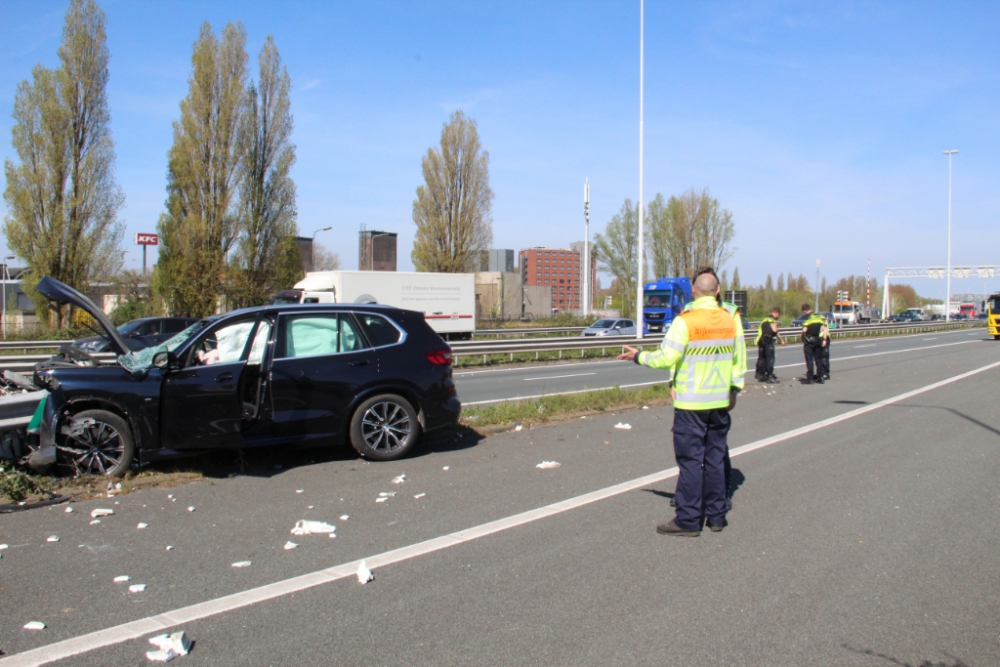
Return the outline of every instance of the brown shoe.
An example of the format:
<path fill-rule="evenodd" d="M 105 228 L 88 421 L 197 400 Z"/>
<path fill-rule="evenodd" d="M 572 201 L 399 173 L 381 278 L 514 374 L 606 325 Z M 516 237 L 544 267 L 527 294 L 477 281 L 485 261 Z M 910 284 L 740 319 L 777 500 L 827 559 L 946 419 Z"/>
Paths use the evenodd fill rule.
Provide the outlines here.
<path fill-rule="evenodd" d="M 657 533 L 664 535 L 683 536 L 690 537 L 696 537 L 700 535 L 700 530 L 689 530 L 679 527 L 673 520 L 668 523 L 659 525 L 657 527 Z"/>

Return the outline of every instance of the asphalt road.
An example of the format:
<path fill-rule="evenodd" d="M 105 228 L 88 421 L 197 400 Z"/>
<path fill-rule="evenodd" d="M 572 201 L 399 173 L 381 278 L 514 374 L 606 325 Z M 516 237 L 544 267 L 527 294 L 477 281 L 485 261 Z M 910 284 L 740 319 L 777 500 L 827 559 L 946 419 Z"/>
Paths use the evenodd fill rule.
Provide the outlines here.
<path fill-rule="evenodd" d="M 637 366 L 633 363 L 616 361 L 611 356 L 617 348 L 608 348 L 609 359 L 598 361 L 570 361 L 537 365 L 493 368 L 455 372 L 456 385 L 464 405 L 480 405 L 518 398 L 536 398 L 543 395 L 559 394 L 614 387 L 636 387 L 664 382 L 663 373 Z M 862 357 L 874 360 L 885 355 L 908 354 L 920 355 L 924 349 L 966 342 L 984 337 L 983 329 L 974 329 L 888 337 L 835 339 L 831 349 L 831 366 L 836 373 L 838 361 Z M 787 378 L 804 375 L 805 369 L 801 343 L 776 347 L 776 375 Z M 757 357 L 757 347 L 749 344 L 747 381 L 752 383 Z"/>
<path fill-rule="evenodd" d="M 730 441 L 740 484 L 727 530 L 693 539 L 658 536 L 654 526 L 671 516 L 666 497 L 672 490 L 668 408 L 636 410 L 475 440 L 472 436 L 437 438 L 410 460 L 368 465 L 351 458 L 281 470 L 268 477 L 236 477 L 76 504 L 70 515 L 60 506 L 0 517 L 0 588 L 0 665 L 142 665 L 153 628 L 177 621 L 197 644 L 178 665 L 818 665 L 986 666 L 1000 664 L 1000 563 L 995 554 L 1000 531 L 1000 419 L 994 401 L 1000 374 L 1000 345 L 978 336 L 939 335 L 921 351 L 870 356 L 844 354 L 827 385 L 752 386 L 739 400 Z M 289 535 L 296 520 L 306 518 L 336 523 L 338 537 Z M 70 651 L 89 647 L 81 636 L 115 627 L 94 650 L 50 662 L 63 639 Z M 351 573 L 361 557 L 373 568 L 376 581 L 361 587 Z M 133 594 L 111 580 L 119 574 L 148 587 Z M 90 526 L 91 509 L 112 507 L 116 514 Z M 30 620 L 44 621 L 48 629 L 32 632 L 20 627 Z M 559 461 L 559 468 L 538 470 L 540 461 Z M 119 627 L 138 620 L 139 631 Z M 379 492 L 396 493 L 379 504 Z"/>

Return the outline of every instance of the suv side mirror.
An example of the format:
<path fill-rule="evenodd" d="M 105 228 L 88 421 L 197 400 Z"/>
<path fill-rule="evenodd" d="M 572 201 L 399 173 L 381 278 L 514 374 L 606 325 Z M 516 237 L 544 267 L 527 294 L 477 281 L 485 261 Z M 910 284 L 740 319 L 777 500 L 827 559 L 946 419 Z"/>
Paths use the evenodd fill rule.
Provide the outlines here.
<path fill-rule="evenodd" d="M 153 358 L 152 366 L 165 370 L 177 367 L 177 357 L 171 352 L 165 350 L 156 353 Z"/>

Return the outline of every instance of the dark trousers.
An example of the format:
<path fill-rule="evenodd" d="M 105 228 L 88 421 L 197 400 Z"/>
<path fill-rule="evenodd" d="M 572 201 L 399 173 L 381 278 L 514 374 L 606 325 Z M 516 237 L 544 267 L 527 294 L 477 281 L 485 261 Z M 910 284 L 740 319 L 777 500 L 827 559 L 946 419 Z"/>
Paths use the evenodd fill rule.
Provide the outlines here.
<path fill-rule="evenodd" d="M 713 523 L 720 523 L 726 516 L 726 479 L 724 461 L 728 456 L 727 437 L 731 424 L 730 416 L 727 409 L 703 410 L 699 411 L 675 409 L 674 422 L 672 430 L 675 458 L 680 471 L 675 491 L 676 525 L 687 530 L 701 530 L 703 518 Z"/>
<path fill-rule="evenodd" d="M 775 360 L 775 346 L 773 340 L 769 342 L 764 342 L 762 338 L 762 342 L 758 346 L 758 356 L 755 373 L 755 377 L 760 380 L 765 380 L 773 375 Z"/>
<path fill-rule="evenodd" d="M 805 343 L 803 347 L 806 367 L 806 380 L 812 380 L 823 375 L 823 362 L 822 357 L 823 351 L 820 343 Z"/>
<path fill-rule="evenodd" d="M 831 340 L 827 338 L 826 345 L 822 349 L 823 376 L 827 376 L 830 375 L 830 354 Z"/>

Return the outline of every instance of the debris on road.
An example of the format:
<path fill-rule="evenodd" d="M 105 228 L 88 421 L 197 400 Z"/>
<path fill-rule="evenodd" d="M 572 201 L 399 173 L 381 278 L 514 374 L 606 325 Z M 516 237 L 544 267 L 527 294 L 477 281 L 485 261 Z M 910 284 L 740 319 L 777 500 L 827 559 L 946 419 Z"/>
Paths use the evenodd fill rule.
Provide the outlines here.
<path fill-rule="evenodd" d="M 74 508 L 72 506 L 68 506 L 64 511 L 66 512 L 64 513 L 72 513 L 74 512 Z"/>
<path fill-rule="evenodd" d="M 47 538 L 47 542 L 57 542 L 59 541 L 59 537 L 55 535 L 53 535 Z"/>
<path fill-rule="evenodd" d="M 144 529 L 148 527 L 148 524 L 143 522 L 141 522 L 137 524 L 137 529 Z"/>
<path fill-rule="evenodd" d="M 523 426 L 521 422 L 517 422 L 514 430 L 519 432 L 520 431 L 522 430 Z"/>
<path fill-rule="evenodd" d="M 188 512 L 193 512 L 195 511 L 195 507 L 193 506 L 189 506 L 187 509 Z"/>
<path fill-rule="evenodd" d="M 649 408 L 650 407 L 645 405 L 643 406 L 642 407 L 643 410 L 648 410 Z"/>
<path fill-rule="evenodd" d="M 384 497 L 380 497 L 376 498 L 376 503 L 380 503 L 385 502 L 389 499 L 388 498 L 383 496 Z"/>
<path fill-rule="evenodd" d="M 427 495 L 424 492 L 414 495 L 414 499 L 418 499 Z"/>
<path fill-rule="evenodd" d="M 450 466 L 445 466 L 441 469 L 445 471 L 446 471 L 450 470 Z"/>
<path fill-rule="evenodd" d="M 297 489 L 295 492 L 298 494 L 300 494 L 304 492 L 304 489 Z"/>
<path fill-rule="evenodd" d="M 347 514 L 339 516 L 340 520 L 347 520 L 349 517 L 349 515 L 345 515 Z"/>
<path fill-rule="evenodd" d="M 100 508 L 92 510 L 91 515 L 92 518 L 98 518 L 113 515 L 115 510 L 111 509 L 103 508 Z"/>
<path fill-rule="evenodd" d="M 396 477 L 391 480 L 391 483 L 396 484 L 401 484 L 405 482 L 406 474 L 405 476 L 405 473 Z"/>
<path fill-rule="evenodd" d="M 134 585 L 130 585 L 128 590 L 131 593 L 143 592 L 146 588 L 146 584 L 136 584 Z"/>
<path fill-rule="evenodd" d="M 291 530 L 291 534 L 296 535 L 321 534 L 329 534 L 335 532 L 336 526 L 321 521 L 309 520 L 299 520 Z"/>
<path fill-rule="evenodd" d="M 558 462 L 554 461 L 544 461 L 536 465 L 536 468 L 541 469 L 550 469 L 559 467 L 562 465 Z"/>
<path fill-rule="evenodd" d="M 231 567 L 236 568 L 243 568 L 248 567 L 251 565 L 252 561 L 241 561 L 237 562 L 233 562 Z"/>
<path fill-rule="evenodd" d="M 616 429 L 629 430 L 632 428 L 630 424 L 627 424 L 620 422 L 614 426 Z"/>
<path fill-rule="evenodd" d="M 101 520 L 99 519 L 95 519 L 91 521 L 88 523 L 91 525 L 101 524 Z"/>
<path fill-rule="evenodd" d="M 126 575 L 122 575 L 114 577 L 113 582 L 116 583 L 122 583 L 126 582 L 130 580 L 130 576 Z"/>
<path fill-rule="evenodd" d="M 174 548 L 173 546 L 169 545 L 167 545 L 165 550 L 168 551 L 173 550 Z"/>
<path fill-rule="evenodd" d="M 364 560 L 362 560 L 359 565 L 357 575 L 359 583 L 363 585 L 374 580 L 374 574 L 368 569 Z"/>
<path fill-rule="evenodd" d="M 149 643 L 157 647 L 157 651 L 148 651 L 146 654 L 148 660 L 166 662 L 176 657 L 187 654 L 191 651 L 192 643 L 183 630 L 169 635 L 164 634 L 150 638 Z"/>
<path fill-rule="evenodd" d="M 0 544 L 0 550 L 4 550 L 9 548 L 9 545 L 7 544 Z"/>
<path fill-rule="evenodd" d="M 37 621 L 31 621 L 23 626 L 24 629 L 33 630 L 41 630 L 46 628 L 46 626 L 43 622 Z"/>
<path fill-rule="evenodd" d="M 283 547 L 285 550 L 289 550 L 297 548 L 298 544 L 290 541 L 287 541 Z"/>

